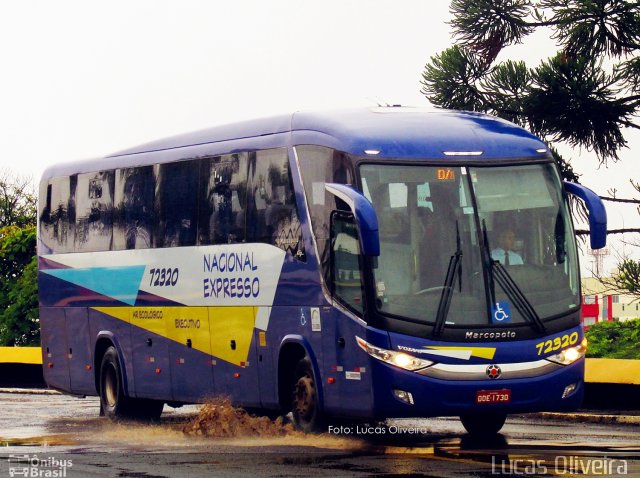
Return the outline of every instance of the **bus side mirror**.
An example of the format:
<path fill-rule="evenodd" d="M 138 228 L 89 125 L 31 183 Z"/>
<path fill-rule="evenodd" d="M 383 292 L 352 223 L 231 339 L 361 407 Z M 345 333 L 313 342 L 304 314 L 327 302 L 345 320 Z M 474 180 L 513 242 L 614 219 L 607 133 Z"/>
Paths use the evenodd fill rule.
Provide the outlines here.
<path fill-rule="evenodd" d="M 363 255 L 368 256 L 380 256 L 380 248 L 377 216 L 371 202 L 361 193 L 351 186 L 333 183 L 326 183 L 325 186 L 326 191 L 340 199 L 348 205 L 352 212 L 359 232 L 361 250 Z"/>
<path fill-rule="evenodd" d="M 589 213 L 588 218 L 590 230 L 590 243 L 592 249 L 600 249 L 606 246 L 607 224 L 607 217 L 604 204 L 596 193 L 582 185 L 576 183 L 564 181 L 563 183 L 566 191 L 578 197 L 584 201 Z"/>

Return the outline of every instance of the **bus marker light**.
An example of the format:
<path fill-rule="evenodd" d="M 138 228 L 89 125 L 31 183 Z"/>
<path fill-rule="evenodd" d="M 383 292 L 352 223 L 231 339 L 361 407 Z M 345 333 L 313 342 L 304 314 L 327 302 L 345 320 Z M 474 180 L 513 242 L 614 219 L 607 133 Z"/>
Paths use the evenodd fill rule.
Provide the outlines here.
<path fill-rule="evenodd" d="M 90 364 L 86 364 L 88 365 L 85 365 L 85 369 L 88 371 L 92 370 L 92 366 Z"/>
<path fill-rule="evenodd" d="M 334 377 L 330 377 L 327 379 L 327 383 L 329 384 L 333 384 L 335 383 L 335 379 Z"/>
<path fill-rule="evenodd" d="M 483 151 L 443 151 L 444 155 L 447 156 L 481 156 L 483 153 Z"/>
<path fill-rule="evenodd" d="M 411 393 L 406 391 L 395 389 L 393 391 L 394 397 L 401 401 L 411 405 L 414 405 L 414 401 L 413 397 Z"/>
<path fill-rule="evenodd" d="M 55 365 L 51 362 L 50 362 L 47 364 L 48 368 L 53 368 L 54 366 Z"/>
<path fill-rule="evenodd" d="M 233 377 L 237 379 L 240 378 L 240 373 L 237 372 L 233 374 Z"/>
<path fill-rule="evenodd" d="M 161 372 L 161 368 L 156 368 L 155 371 L 156 374 L 160 374 Z"/>

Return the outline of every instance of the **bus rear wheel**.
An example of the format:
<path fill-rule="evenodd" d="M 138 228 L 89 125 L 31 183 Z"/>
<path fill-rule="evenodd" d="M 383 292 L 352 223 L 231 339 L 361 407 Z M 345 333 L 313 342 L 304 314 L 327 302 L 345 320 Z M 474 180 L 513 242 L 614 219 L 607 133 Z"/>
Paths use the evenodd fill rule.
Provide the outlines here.
<path fill-rule="evenodd" d="M 100 369 L 100 398 L 102 411 L 110 420 L 127 419 L 158 420 L 162 412 L 164 403 L 160 401 L 141 399 L 134 399 L 125 395 L 123 385 L 123 379 L 117 352 L 115 347 L 111 346 L 105 352 L 102 359 Z"/>
<path fill-rule="evenodd" d="M 485 436 L 497 434 L 502 428 L 506 420 L 507 414 L 479 414 L 477 415 L 464 415 L 460 417 L 461 422 L 469 434 L 480 436 L 484 435 Z"/>
<path fill-rule="evenodd" d="M 307 357 L 299 361 L 295 369 L 293 379 L 292 402 L 292 413 L 294 425 L 300 430 L 309 433 L 322 430 L 323 420 L 319 407 L 318 391 L 311 364 Z"/>

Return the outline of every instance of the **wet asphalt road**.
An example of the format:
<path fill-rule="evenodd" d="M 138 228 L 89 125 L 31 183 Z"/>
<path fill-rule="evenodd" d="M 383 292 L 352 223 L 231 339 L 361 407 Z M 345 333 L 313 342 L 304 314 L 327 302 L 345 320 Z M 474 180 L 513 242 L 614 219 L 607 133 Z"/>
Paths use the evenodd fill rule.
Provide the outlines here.
<path fill-rule="evenodd" d="M 94 398 L 81 399 L 60 395 L 40 395 L 0 392 L 0 476 L 77 477 L 198 477 L 202 476 L 293 477 L 303 476 L 366 477 L 431 476 L 435 477 L 544 476 L 640 476 L 640 425 L 625 425 L 574 423 L 531 416 L 510 417 L 501 434 L 493 440 L 475 440 L 465 433 L 458 420 L 451 418 L 390 421 L 386 427 L 363 427 L 333 428 L 322 435 L 304 436 L 296 434 L 275 437 L 218 439 L 187 436 L 182 431 L 183 426 L 198 413 L 199 407 L 166 408 L 160 424 L 114 423 L 98 416 L 98 400 Z"/>

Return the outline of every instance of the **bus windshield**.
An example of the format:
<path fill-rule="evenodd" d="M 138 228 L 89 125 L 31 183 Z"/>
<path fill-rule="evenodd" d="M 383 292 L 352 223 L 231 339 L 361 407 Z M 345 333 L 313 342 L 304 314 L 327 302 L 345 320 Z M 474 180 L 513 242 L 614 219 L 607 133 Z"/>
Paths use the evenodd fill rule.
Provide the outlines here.
<path fill-rule="evenodd" d="M 454 167 L 368 163 L 359 167 L 363 193 L 373 204 L 378 215 L 380 239 L 380 255 L 373 271 L 377 310 L 390 317 L 444 327 L 485 327 L 529 323 L 543 327 L 544 321 L 578 310 L 580 304 L 576 250 L 568 208 L 561 195 L 560 179 L 552 163 L 487 167 Z"/>

